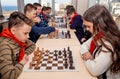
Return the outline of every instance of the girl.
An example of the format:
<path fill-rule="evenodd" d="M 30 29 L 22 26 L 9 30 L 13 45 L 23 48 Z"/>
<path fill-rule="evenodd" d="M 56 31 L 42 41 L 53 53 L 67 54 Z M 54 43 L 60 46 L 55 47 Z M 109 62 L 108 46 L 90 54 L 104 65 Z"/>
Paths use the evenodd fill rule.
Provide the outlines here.
<path fill-rule="evenodd" d="M 29 35 L 29 33 L 33 24 L 34 23 L 23 14 L 18 12 L 14 12 L 10 15 L 8 25 L 8 29 L 4 29 L 1 34 L 0 37 L 0 79 L 17 79 L 18 77 L 21 73 L 25 64 L 28 62 L 28 55 L 32 53 L 33 52 L 35 48 L 35 44 L 29 40 L 28 41 Z"/>
<path fill-rule="evenodd" d="M 81 51 L 82 57 L 85 61 L 85 64 L 88 70 L 93 76 L 97 76 L 100 79 L 119 79 L 120 77 L 120 30 L 119 32 L 118 28 L 109 12 L 104 6 L 98 5 L 96 5 L 90 8 L 84 13 L 83 18 L 84 19 L 83 22 L 85 25 L 88 31 L 89 31 L 93 34 L 92 38 L 85 42 L 81 47 Z"/>

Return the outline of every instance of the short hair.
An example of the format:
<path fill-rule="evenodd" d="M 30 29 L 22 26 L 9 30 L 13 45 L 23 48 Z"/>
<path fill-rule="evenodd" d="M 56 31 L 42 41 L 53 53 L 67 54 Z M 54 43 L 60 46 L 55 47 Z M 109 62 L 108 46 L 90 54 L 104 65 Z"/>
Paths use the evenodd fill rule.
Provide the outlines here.
<path fill-rule="evenodd" d="M 76 12 L 75 8 L 73 7 L 72 7 L 68 9 L 67 10 L 66 14 L 68 15 Z"/>
<path fill-rule="evenodd" d="M 34 24 L 34 22 L 26 17 L 24 14 L 16 11 L 17 12 L 13 12 L 10 16 L 8 22 L 8 27 L 10 30 L 12 26 L 19 27 L 23 25 L 24 23 L 30 26 L 33 26 Z"/>
<path fill-rule="evenodd" d="M 66 10 L 71 9 L 69 8 L 74 8 L 74 6 L 72 5 L 67 5 L 65 9 Z"/>
<path fill-rule="evenodd" d="M 42 7 L 40 3 L 34 3 L 32 4 L 36 7 L 38 6 Z"/>
<path fill-rule="evenodd" d="M 51 9 L 51 7 L 49 7 L 43 6 L 42 11 L 46 11 Z"/>
<path fill-rule="evenodd" d="M 46 7 L 47 10 L 51 10 L 51 7 Z"/>
<path fill-rule="evenodd" d="M 29 4 L 26 5 L 24 9 L 24 13 L 26 13 L 28 10 L 29 12 L 33 10 L 37 10 L 37 8 L 33 5 L 29 3 Z"/>

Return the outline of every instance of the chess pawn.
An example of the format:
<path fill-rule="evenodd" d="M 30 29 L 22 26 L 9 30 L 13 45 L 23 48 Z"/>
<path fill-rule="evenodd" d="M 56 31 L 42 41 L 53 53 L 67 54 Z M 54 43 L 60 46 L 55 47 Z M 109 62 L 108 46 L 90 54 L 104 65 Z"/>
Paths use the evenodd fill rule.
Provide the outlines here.
<path fill-rule="evenodd" d="M 51 39 L 52 38 L 52 34 L 50 34 L 52 33 L 48 34 L 47 38 Z"/>
<path fill-rule="evenodd" d="M 44 52 L 44 48 L 42 48 L 42 52 Z"/>
<path fill-rule="evenodd" d="M 58 38 L 58 34 L 59 30 L 56 30 L 54 33 L 55 38 Z"/>
<path fill-rule="evenodd" d="M 36 64 L 34 69 L 36 70 L 40 69 L 40 66 L 37 64 Z"/>
<path fill-rule="evenodd" d="M 32 62 L 30 62 L 29 67 L 29 69 L 32 69 L 33 67 Z"/>
<path fill-rule="evenodd" d="M 37 64 L 38 65 L 41 63 L 38 59 Z"/>
<path fill-rule="evenodd" d="M 51 59 L 49 55 L 48 60 L 49 62 Z"/>

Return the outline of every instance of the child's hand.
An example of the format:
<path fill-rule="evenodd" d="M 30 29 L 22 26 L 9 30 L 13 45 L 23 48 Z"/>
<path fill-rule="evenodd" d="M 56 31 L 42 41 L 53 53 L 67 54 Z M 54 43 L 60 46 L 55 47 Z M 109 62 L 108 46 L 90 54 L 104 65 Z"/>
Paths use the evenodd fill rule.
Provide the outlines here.
<path fill-rule="evenodd" d="M 87 52 L 83 54 L 82 55 L 82 59 L 86 61 L 86 60 L 91 59 L 92 61 L 93 58 L 91 54 L 89 53 L 91 52 Z"/>
<path fill-rule="evenodd" d="M 36 22 L 40 23 L 41 21 L 42 20 L 38 17 L 36 17 L 32 20 L 35 22 Z"/>
<path fill-rule="evenodd" d="M 20 62 L 20 63 L 24 65 L 28 62 L 29 58 L 29 56 L 25 54 L 23 58 Z"/>

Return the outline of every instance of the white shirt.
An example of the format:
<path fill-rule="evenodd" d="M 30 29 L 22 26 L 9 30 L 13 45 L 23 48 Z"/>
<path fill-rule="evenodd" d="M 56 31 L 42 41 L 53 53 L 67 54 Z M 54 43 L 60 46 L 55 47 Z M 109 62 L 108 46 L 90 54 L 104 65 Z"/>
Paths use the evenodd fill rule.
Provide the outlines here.
<path fill-rule="evenodd" d="M 109 67 L 111 66 L 112 62 L 111 56 L 111 52 L 109 52 L 103 45 L 101 49 L 105 51 L 101 51 L 100 53 L 97 52 L 95 56 L 95 59 L 91 60 L 89 60 L 85 61 L 85 64 L 89 72 L 94 76 L 99 76 L 105 72 L 106 70 L 107 79 L 120 79 L 120 73 L 114 75 L 110 73 Z M 89 52 L 90 44 L 92 40 L 92 38 L 90 38 L 90 39 L 81 45 L 80 49 L 80 53 L 83 54 L 87 52 Z M 112 47 L 109 42 L 105 41 L 103 42 L 112 49 Z M 103 52 L 106 51 L 108 52 Z"/>

